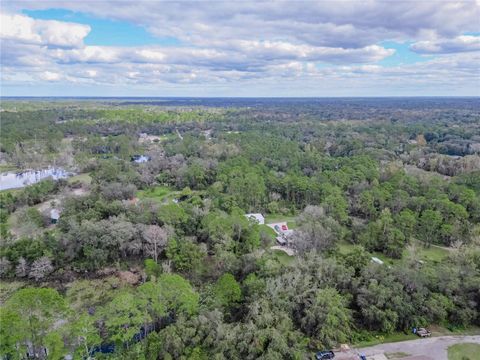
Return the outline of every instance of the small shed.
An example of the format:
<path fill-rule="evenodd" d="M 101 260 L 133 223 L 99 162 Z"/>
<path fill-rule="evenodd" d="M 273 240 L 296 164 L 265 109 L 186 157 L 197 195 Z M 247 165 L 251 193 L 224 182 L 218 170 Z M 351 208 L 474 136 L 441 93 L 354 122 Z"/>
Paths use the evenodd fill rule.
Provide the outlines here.
<path fill-rule="evenodd" d="M 265 219 L 263 215 L 259 213 L 251 213 L 249 214 L 245 214 L 245 216 L 249 219 L 255 220 L 258 224 L 263 225 L 265 224 Z"/>
<path fill-rule="evenodd" d="M 383 261 L 376 257 L 371 257 L 371 261 L 381 265 L 385 264 L 384 263 Z"/>
<path fill-rule="evenodd" d="M 145 163 L 151 160 L 151 157 L 146 155 L 133 155 L 132 157 L 132 161 L 136 163 Z"/>
<path fill-rule="evenodd" d="M 60 213 L 59 210 L 54 208 L 55 209 L 51 209 L 50 214 L 51 223 L 54 224 L 56 224 L 58 221 L 60 217 Z"/>

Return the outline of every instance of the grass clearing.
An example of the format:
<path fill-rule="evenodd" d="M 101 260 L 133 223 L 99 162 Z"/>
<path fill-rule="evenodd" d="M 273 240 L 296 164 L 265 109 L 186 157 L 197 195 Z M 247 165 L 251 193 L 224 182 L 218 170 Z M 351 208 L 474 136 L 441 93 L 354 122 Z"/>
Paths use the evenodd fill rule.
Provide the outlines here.
<path fill-rule="evenodd" d="M 344 242 L 345 241 L 338 243 L 337 248 L 338 246 L 338 252 L 339 250 L 340 254 L 345 255 L 353 251 L 355 245 L 350 243 Z"/>
<path fill-rule="evenodd" d="M 17 193 L 18 193 L 22 191 L 22 188 L 13 188 L 15 189 L 10 189 L 0 190 L 0 193 L 5 194 L 11 193 L 9 194 L 14 195 Z"/>
<path fill-rule="evenodd" d="M 369 252 L 369 253 L 372 257 L 376 257 L 381 260 L 386 264 L 388 265 L 392 265 L 396 264 L 402 260 L 398 259 L 394 259 L 390 258 L 384 254 L 379 252 Z M 348 242 L 343 241 L 339 243 L 338 243 L 337 247 L 340 254 L 345 255 L 353 251 L 355 244 L 348 243 Z"/>
<path fill-rule="evenodd" d="M 448 257 L 449 251 L 440 247 L 431 246 L 428 248 L 422 247 L 424 246 L 419 246 L 417 249 L 419 258 L 424 261 L 437 263 L 442 261 L 446 258 Z"/>
<path fill-rule="evenodd" d="M 267 223 L 271 223 L 286 222 L 289 229 L 294 229 L 297 227 L 296 220 L 296 216 L 277 214 L 267 214 L 265 218 L 265 222 Z"/>
<path fill-rule="evenodd" d="M 288 255 L 284 252 L 283 251 L 274 249 L 275 250 L 270 250 L 270 251 L 277 260 L 283 265 L 288 265 L 292 263 L 295 259 L 295 257 L 294 256 L 290 256 Z"/>
<path fill-rule="evenodd" d="M 358 342 L 358 343 L 353 344 L 357 347 L 367 347 L 374 346 L 379 344 L 397 342 L 419 339 L 417 338 L 419 337 L 412 333 L 395 332 L 391 334 L 375 334 L 371 339 Z"/>
<path fill-rule="evenodd" d="M 431 332 L 432 332 L 432 336 L 447 336 L 452 335 L 450 336 L 461 335 L 480 335 L 480 327 L 478 326 L 473 326 L 465 328 L 457 329 L 459 328 L 451 329 L 447 328 L 443 326 L 437 325 L 432 325 L 428 327 Z"/>
<path fill-rule="evenodd" d="M 458 344 L 448 347 L 448 360 L 474 360 L 479 359 L 480 349 L 480 344 L 470 343 L 466 343 L 462 344 Z"/>
<path fill-rule="evenodd" d="M 432 246 L 428 248 L 423 247 L 420 243 L 415 245 L 414 250 L 419 260 L 421 260 L 430 265 L 439 263 L 446 259 L 449 254 L 449 250 L 439 247 Z M 385 263 L 389 265 L 394 265 L 408 258 L 409 251 L 413 251 L 409 248 L 411 247 L 406 247 L 403 253 L 402 259 L 394 259 L 390 258 L 384 254 L 379 252 L 370 252 L 371 255 L 377 257 Z M 338 250 L 341 254 L 345 255 L 352 251 L 355 245 L 344 241 L 338 244 Z"/>
<path fill-rule="evenodd" d="M 262 233 L 262 232 L 269 236 L 274 240 L 275 240 L 276 236 L 277 236 L 274 230 L 268 226 L 266 225 L 259 225 L 260 229 L 260 233 Z"/>
<path fill-rule="evenodd" d="M 26 286 L 26 283 L 19 281 L 5 282 L 7 281 L 0 281 L 0 305 L 3 305 L 13 293 Z"/>
<path fill-rule="evenodd" d="M 385 353 L 385 355 L 387 358 L 388 359 L 398 359 L 406 357 L 410 355 L 410 354 L 403 352 L 395 352 L 391 353 Z"/>
<path fill-rule="evenodd" d="M 15 166 L 11 164 L 0 164 L 0 172 L 13 172 L 18 170 L 19 169 Z"/>
<path fill-rule="evenodd" d="M 168 198 L 168 197 L 172 197 L 177 194 L 179 193 L 179 192 L 165 186 L 158 186 L 144 190 L 141 190 L 137 192 L 137 197 L 141 199 L 153 199 L 161 202 Z"/>
<path fill-rule="evenodd" d="M 380 334 L 382 333 L 373 334 L 371 339 L 360 341 L 355 343 L 354 346 L 359 347 L 367 347 L 374 346 L 380 344 L 386 343 L 397 342 L 420 339 L 418 336 L 412 333 L 396 332 L 391 334 Z M 480 327 L 474 326 L 463 329 L 454 330 L 450 330 L 442 326 L 436 325 L 432 325 L 427 328 L 432 332 L 433 337 L 439 336 L 454 335 L 480 335 Z M 469 360 L 473 360 L 473 358 Z"/>
<path fill-rule="evenodd" d="M 86 185 L 90 185 L 92 181 L 92 180 L 91 176 L 87 173 L 83 173 L 85 174 L 79 174 L 71 177 L 67 179 L 67 181 L 70 185 L 71 184 L 75 182 L 79 182 Z"/>

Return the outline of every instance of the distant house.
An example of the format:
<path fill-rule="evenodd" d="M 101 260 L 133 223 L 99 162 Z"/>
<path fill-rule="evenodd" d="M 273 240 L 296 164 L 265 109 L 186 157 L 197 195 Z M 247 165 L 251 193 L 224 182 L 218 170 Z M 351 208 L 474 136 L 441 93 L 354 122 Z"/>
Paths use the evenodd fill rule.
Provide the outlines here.
<path fill-rule="evenodd" d="M 371 257 L 371 261 L 381 265 L 385 264 L 384 263 L 383 261 L 376 257 Z"/>
<path fill-rule="evenodd" d="M 249 214 L 245 214 L 245 215 L 248 219 L 252 219 L 256 221 L 257 223 L 261 225 L 265 224 L 265 219 L 263 215 L 259 213 L 253 213 Z"/>
<path fill-rule="evenodd" d="M 150 156 L 142 155 L 133 155 L 132 157 L 132 161 L 136 163 L 145 163 L 151 160 L 151 158 Z"/>
<path fill-rule="evenodd" d="M 59 210 L 54 208 L 55 209 L 51 209 L 50 214 L 51 224 L 56 224 L 58 221 L 60 217 L 60 213 Z"/>

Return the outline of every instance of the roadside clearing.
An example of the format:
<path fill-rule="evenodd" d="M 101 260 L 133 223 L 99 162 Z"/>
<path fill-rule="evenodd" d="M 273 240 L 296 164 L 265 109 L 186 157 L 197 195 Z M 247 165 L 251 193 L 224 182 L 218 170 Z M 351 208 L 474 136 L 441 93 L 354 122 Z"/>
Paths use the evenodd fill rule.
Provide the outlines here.
<path fill-rule="evenodd" d="M 365 354 L 368 360 L 383 360 L 388 359 L 387 355 L 404 353 L 409 355 L 400 358 L 403 360 L 448 360 L 448 348 L 453 345 L 467 343 L 480 344 L 480 335 L 472 336 L 444 336 L 411 340 L 399 342 L 381 344 L 370 347 L 357 349 L 352 349 L 345 351 L 340 351 L 335 353 L 335 359 L 342 360 L 359 360 L 358 354 L 362 353 Z"/>

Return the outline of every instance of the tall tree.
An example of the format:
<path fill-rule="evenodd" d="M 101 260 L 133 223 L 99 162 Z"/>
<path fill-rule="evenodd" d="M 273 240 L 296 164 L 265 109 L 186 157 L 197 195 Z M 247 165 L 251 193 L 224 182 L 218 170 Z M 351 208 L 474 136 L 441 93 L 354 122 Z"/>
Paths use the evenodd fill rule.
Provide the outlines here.
<path fill-rule="evenodd" d="M 340 343 L 346 342 L 350 340 L 352 335 L 352 317 L 350 309 L 347 308 L 348 302 L 334 287 L 316 290 L 313 297 L 309 298 L 304 305 L 303 314 L 300 321 L 302 330 L 308 335 L 318 341 L 325 347 L 331 347 Z"/>
<path fill-rule="evenodd" d="M 124 290 L 115 296 L 111 302 L 107 304 L 100 310 L 100 314 L 108 331 L 110 339 L 121 345 L 126 344 L 128 347 L 134 336 L 139 332 L 142 325 L 151 322 L 151 316 L 145 311 L 146 305 L 145 299 L 134 294 L 126 290 Z"/>
<path fill-rule="evenodd" d="M 75 347 L 75 354 L 79 357 L 88 359 L 94 346 L 100 344 L 102 340 L 99 334 L 99 330 L 95 325 L 96 318 L 85 313 L 77 314 L 77 313 L 70 319 L 69 330 L 69 335 Z"/>
<path fill-rule="evenodd" d="M 429 246 L 433 243 L 437 241 L 439 236 L 440 226 L 442 222 L 442 217 L 440 212 L 435 210 L 428 209 L 423 211 L 420 217 L 418 225 L 419 234 L 421 239 L 425 246 Z"/>
<path fill-rule="evenodd" d="M 240 286 L 232 274 L 227 273 L 220 277 L 215 285 L 214 292 L 215 290 L 215 296 L 219 304 L 227 307 L 237 302 L 241 299 L 241 290 Z"/>
<path fill-rule="evenodd" d="M 30 342 L 34 351 L 39 359 L 44 359 L 47 346 L 48 335 L 52 332 L 57 321 L 64 320 L 67 315 L 68 309 L 66 303 L 56 290 L 48 288 L 26 288 L 18 291 L 7 301 L 5 307 L 20 323 L 14 326 L 19 329 L 23 342 Z"/>

